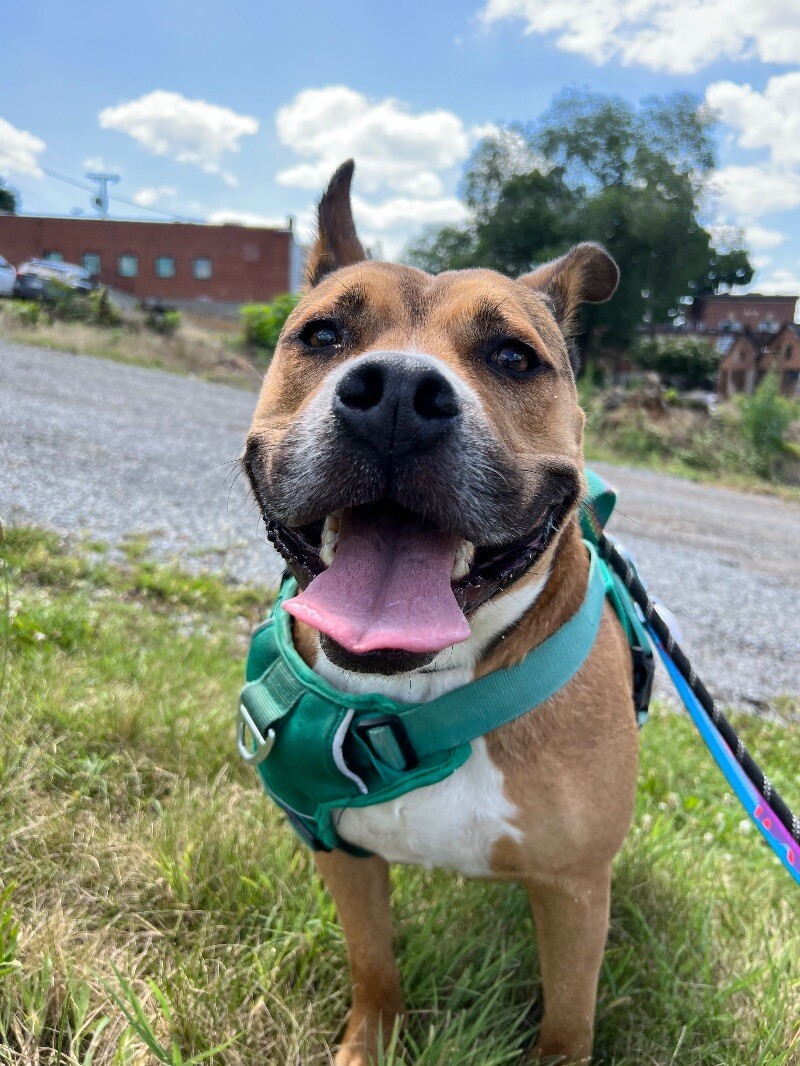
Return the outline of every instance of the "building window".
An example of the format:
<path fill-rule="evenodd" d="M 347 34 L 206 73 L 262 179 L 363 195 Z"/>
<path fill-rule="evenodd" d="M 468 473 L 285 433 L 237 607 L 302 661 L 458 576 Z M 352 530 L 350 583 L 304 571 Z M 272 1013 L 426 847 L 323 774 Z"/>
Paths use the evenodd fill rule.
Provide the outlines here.
<path fill-rule="evenodd" d="M 158 278 L 173 278 L 175 275 L 175 259 L 171 256 L 158 256 L 155 261 L 155 273 Z"/>
<path fill-rule="evenodd" d="M 138 256 L 131 254 L 123 254 L 118 259 L 118 272 L 121 277 L 128 278 L 134 278 L 138 276 Z"/>
<path fill-rule="evenodd" d="M 210 280 L 213 275 L 212 259 L 206 257 L 194 258 L 192 268 L 193 278 L 197 280 Z"/>
<path fill-rule="evenodd" d="M 56 251 L 46 251 L 43 258 L 47 261 L 60 263 L 64 261 L 63 253 Z"/>
<path fill-rule="evenodd" d="M 97 253 L 84 253 L 82 260 L 83 267 L 88 272 L 91 277 L 96 277 L 100 275 L 101 269 L 101 256 Z"/>

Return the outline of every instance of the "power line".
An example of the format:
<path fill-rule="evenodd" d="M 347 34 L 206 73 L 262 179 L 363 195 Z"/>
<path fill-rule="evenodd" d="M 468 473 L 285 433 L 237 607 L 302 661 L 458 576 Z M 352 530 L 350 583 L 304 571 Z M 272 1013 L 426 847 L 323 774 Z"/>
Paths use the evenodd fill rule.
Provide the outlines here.
<path fill-rule="evenodd" d="M 180 222 L 187 222 L 202 223 L 204 220 L 182 216 L 176 213 L 143 205 L 117 196 L 108 196 L 108 200 L 140 210 L 167 217 Z M 40 165 L 38 169 L 47 176 L 53 179 L 61 181 L 89 193 L 96 192 L 92 188 L 74 179 Z M 4 149 L 0 149 L 0 156 L 25 166 L 29 165 L 27 161 L 15 156 Z"/>

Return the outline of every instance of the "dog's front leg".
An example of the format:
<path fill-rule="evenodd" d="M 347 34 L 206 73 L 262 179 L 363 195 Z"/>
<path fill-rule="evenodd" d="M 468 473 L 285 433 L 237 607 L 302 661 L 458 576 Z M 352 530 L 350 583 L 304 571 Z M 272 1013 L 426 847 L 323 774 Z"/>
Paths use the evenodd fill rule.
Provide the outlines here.
<path fill-rule="evenodd" d="M 591 1059 L 598 978 L 608 931 L 610 887 L 610 867 L 590 872 L 565 876 L 545 884 L 529 882 L 527 888 L 535 922 L 543 986 L 544 1010 L 540 1034 L 533 1053 L 533 1062 L 568 1064 L 587 1063 Z"/>
<path fill-rule="evenodd" d="M 352 1008 L 341 1046 L 335 1060 L 335 1066 L 364 1066 L 377 1061 L 380 1040 L 387 1045 L 396 1017 L 402 1013 L 403 1005 L 399 974 L 392 948 L 393 932 L 388 867 L 387 862 L 377 857 L 355 858 L 340 850 L 314 853 L 317 868 L 333 898 L 347 943 L 353 991 Z"/>

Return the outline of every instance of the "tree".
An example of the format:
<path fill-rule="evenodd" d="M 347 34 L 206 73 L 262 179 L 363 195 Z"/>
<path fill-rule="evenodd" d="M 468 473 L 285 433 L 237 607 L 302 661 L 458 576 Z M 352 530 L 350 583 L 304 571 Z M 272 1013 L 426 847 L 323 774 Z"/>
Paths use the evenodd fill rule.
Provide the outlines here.
<path fill-rule="evenodd" d="M 18 193 L 8 185 L 4 179 L 0 176 L 0 212 L 11 214 L 16 214 L 18 210 Z"/>
<path fill-rule="evenodd" d="M 689 94 L 647 98 L 637 107 L 621 99 L 572 88 L 560 94 L 538 120 L 526 126 L 512 126 L 481 143 L 468 163 L 461 190 L 470 215 L 467 225 L 431 231 L 409 249 L 408 259 L 428 271 L 481 265 L 518 275 L 584 239 L 603 243 L 621 266 L 621 284 L 611 304 L 585 308 L 582 349 L 599 344 L 617 348 L 629 346 L 643 324 L 669 321 L 690 296 L 749 281 L 753 272 L 739 235 L 729 233 L 718 248 L 700 221 L 700 198 L 716 164 L 713 114 Z"/>
<path fill-rule="evenodd" d="M 714 387 L 721 357 L 711 340 L 693 335 L 642 337 L 631 350 L 630 357 L 634 365 L 646 370 L 654 371 L 664 380 L 670 384 L 683 389 Z"/>

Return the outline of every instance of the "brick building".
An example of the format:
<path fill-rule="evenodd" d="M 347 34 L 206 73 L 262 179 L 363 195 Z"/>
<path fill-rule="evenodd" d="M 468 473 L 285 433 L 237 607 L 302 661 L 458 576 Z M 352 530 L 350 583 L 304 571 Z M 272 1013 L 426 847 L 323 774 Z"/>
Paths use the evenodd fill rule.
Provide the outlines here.
<path fill-rule="evenodd" d="M 223 306 L 271 300 L 277 294 L 299 288 L 303 254 L 291 230 L 224 225 L 27 216 L 0 214 L 0 254 L 17 266 L 29 258 L 49 258 L 83 265 L 100 283 L 140 299 L 157 299 L 170 304 L 212 303 Z"/>
<path fill-rule="evenodd" d="M 756 293 L 743 294 L 725 294 L 696 297 L 687 312 L 685 330 L 691 332 L 710 333 L 751 331 L 755 333 L 768 332 L 777 332 L 784 324 L 794 322 L 798 296 L 767 295 Z"/>
<path fill-rule="evenodd" d="M 782 326 L 777 333 L 743 333 L 733 341 L 720 365 L 718 376 L 718 392 L 721 398 L 727 398 L 736 393 L 752 394 L 767 373 L 772 370 L 778 375 L 780 391 L 784 396 L 800 399 L 800 325 L 789 323 Z"/>

